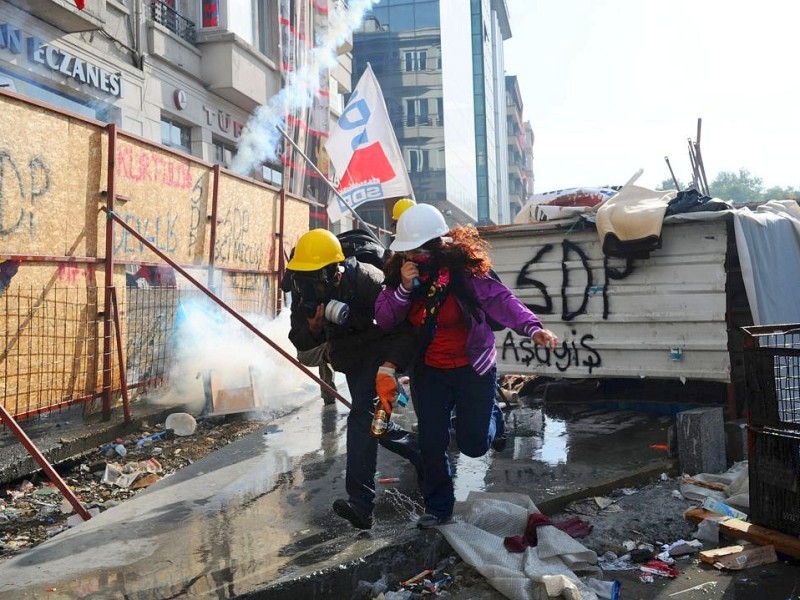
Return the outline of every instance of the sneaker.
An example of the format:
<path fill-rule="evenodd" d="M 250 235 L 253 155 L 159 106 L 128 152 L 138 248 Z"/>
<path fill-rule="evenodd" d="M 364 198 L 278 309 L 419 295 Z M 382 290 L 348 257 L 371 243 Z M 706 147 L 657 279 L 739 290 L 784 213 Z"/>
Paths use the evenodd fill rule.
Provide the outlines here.
<path fill-rule="evenodd" d="M 336 514 L 350 522 L 356 528 L 365 530 L 371 528 L 373 524 L 373 520 L 371 514 L 366 514 L 352 505 L 349 501 L 342 499 L 336 499 L 333 504 L 333 509 Z"/>
<path fill-rule="evenodd" d="M 448 522 L 450 519 L 449 517 L 445 518 L 441 518 L 431 514 L 426 513 L 421 516 L 418 520 L 416 524 L 418 528 L 423 529 L 429 529 Z"/>
<path fill-rule="evenodd" d="M 502 435 L 495 437 L 490 446 L 495 452 L 501 452 L 506 449 L 507 441 L 507 436 L 505 432 Z"/>

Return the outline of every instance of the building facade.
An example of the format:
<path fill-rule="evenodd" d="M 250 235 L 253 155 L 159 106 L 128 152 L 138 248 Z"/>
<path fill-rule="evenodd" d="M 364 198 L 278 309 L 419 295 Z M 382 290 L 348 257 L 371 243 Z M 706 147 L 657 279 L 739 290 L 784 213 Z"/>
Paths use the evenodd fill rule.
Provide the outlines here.
<path fill-rule="evenodd" d="M 472 0 L 458 3 L 435 0 L 387 0 L 375 6 L 361 27 L 353 36 L 353 81 L 357 80 L 369 62 L 380 83 L 394 130 L 403 154 L 417 201 L 433 204 L 443 212 L 450 223 L 499 223 L 498 176 L 505 168 L 498 168 L 499 141 L 504 132 L 498 126 L 497 100 L 504 98 L 502 67 L 502 40 L 511 37 L 504 0 Z M 366 220 L 385 226 L 385 207 L 368 205 L 358 209 Z"/>
<path fill-rule="evenodd" d="M 524 125 L 525 133 L 525 147 L 523 151 L 525 167 L 524 173 L 526 177 L 523 188 L 523 206 L 534 195 L 535 178 L 533 162 L 534 158 L 534 141 L 535 139 L 533 129 L 530 121 L 525 121 Z"/>
<path fill-rule="evenodd" d="M 507 140 L 509 207 L 511 220 L 520 211 L 525 201 L 525 149 L 526 145 L 525 132 L 525 127 L 523 119 L 523 104 L 517 78 L 516 76 L 506 76 L 506 95 L 505 102 L 507 110 L 506 128 L 507 134 Z"/>
<path fill-rule="evenodd" d="M 85 0 L 85 7 L 79 10 L 73 0 L 8 0 L 0 3 L 0 86 L 69 111 L 117 125 L 125 131 L 187 153 L 211 163 L 229 165 L 239 139 L 251 113 L 281 89 L 287 73 L 303 64 L 311 48 L 316 30 L 325 26 L 335 0 Z M 321 92 L 313 107 L 287 121 L 287 131 L 311 158 L 318 157 L 332 119 L 337 119 L 343 94 L 350 90 L 350 43 L 340 49 L 339 67 L 321 77 Z M 322 201 L 328 196 L 307 166 L 296 156 L 281 155 L 252 176 L 305 197 Z M 311 218 L 326 222 L 324 208 Z"/>

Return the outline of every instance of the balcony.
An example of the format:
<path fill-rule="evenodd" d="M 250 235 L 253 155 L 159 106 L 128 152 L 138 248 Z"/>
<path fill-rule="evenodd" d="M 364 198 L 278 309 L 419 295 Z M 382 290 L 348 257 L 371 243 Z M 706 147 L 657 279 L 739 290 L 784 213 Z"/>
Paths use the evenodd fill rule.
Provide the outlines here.
<path fill-rule="evenodd" d="M 204 33 L 198 43 L 202 55 L 200 69 L 201 78 L 208 83 L 208 89 L 246 110 L 251 111 L 260 105 L 266 104 L 269 98 L 280 90 L 280 75 L 277 65 L 231 32 Z"/>
<path fill-rule="evenodd" d="M 151 17 L 154 22 L 158 23 L 185 41 L 193 45 L 196 43 L 197 31 L 196 24 L 178 13 L 175 8 L 159 0 L 151 0 Z"/>
<path fill-rule="evenodd" d="M 176 13 L 167 5 L 157 0 L 153 0 L 150 5 L 149 18 L 147 22 L 147 47 L 150 55 L 158 57 L 189 74 L 196 75 L 200 69 L 201 53 L 194 41 L 197 33 L 194 23 Z"/>
<path fill-rule="evenodd" d="M 84 10 L 79 10 L 73 0 L 12 0 L 12 4 L 18 5 L 26 12 L 68 33 L 75 33 L 102 29 L 106 18 L 106 0 L 85 0 Z"/>

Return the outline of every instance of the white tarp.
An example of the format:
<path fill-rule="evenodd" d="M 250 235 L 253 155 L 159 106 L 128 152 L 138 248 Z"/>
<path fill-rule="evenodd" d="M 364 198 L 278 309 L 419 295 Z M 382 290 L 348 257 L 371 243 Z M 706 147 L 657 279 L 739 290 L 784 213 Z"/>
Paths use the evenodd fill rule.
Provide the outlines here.
<path fill-rule="evenodd" d="M 759 206 L 755 211 L 745 208 L 735 210 L 735 226 L 737 247 L 746 291 L 755 325 L 793 323 L 800 322 L 800 237 L 800 207 L 795 200 L 774 200 Z"/>
<path fill-rule="evenodd" d="M 596 565 L 597 555 L 567 534 L 553 526 L 545 525 L 537 529 L 538 544 L 520 553 L 510 553 L 504 546 L 504 537 L 524 534 L 529 514 L 540 512 L 528 496 L 522 494 L 471 492 L 465 501 L 456 504 L 454 522 L 438 528 L 459 556 L 483 575 L 499 591 L 511 600 L 536 600 L 550 598 L 562 598 L 570 600 L 597 600 L 597 595 L 575 574 L 598 575 L 602 572 Z"/>

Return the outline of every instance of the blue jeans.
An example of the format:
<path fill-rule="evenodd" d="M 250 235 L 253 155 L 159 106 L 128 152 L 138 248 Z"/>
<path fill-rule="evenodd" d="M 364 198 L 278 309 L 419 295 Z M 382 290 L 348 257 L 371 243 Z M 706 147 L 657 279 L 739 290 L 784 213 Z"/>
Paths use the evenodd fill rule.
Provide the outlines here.
<path fill-rule="evenodd" d="M 403 429 L 395 423 L 390 421 L 388 429 L 380 438 L 371 437 L 370 430 L 373 415 L 374 401 L 377 396 L 375 385 L 375 378 L 380 361 L 367 361 L 361 367 L 345 374 L 352 401 L 352 407 L 348 416 L 347 425 L 346 489 L 350 503 L 365 514 L 371 514 L 374 507 L 375 493 L 375 478 L 378 442 L 387 449 L 409 460 L 414 466 L 418 473 L 422 473 L 422 461 L 416 435 Z"/>
<path fill-rule="evenodd" d="M 505 429 L 503 414 L 495 400 L 496 380 L 496 366 L 484 375 L 478 375 L 471 366 L 453 369 L 442 369 L 416 364 L 412 376 L 412 394 L 418 421 L 418 434 L 423 463 L 422 491 L 425 503 L 426 512 L 442 519 L 450 518 L 455 500 L 451 467 L 447 451 L 450 439 L 450 418 L 454 408 L 457 416 L 456 439 L 459 451 L 466 456 L 479 457 L 485 455 L 495 438 L 503 434 Z"/>

